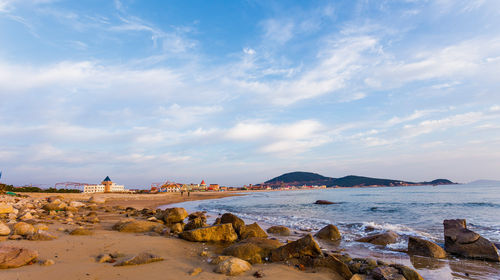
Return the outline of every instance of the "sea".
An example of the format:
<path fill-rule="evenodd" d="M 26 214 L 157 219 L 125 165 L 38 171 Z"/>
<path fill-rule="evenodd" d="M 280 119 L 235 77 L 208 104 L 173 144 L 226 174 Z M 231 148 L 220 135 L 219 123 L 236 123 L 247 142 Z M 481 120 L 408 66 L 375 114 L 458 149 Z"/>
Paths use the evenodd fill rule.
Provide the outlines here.
<path fill-rule="evenodd" d="M 410 258 L 404 251 L 407 247 L 408 236 L 415 236 L 433 241 L 440 245 L 444 244 L 443 229 L 443 219 L 466 219 L 468 228 L 480 234 L 494 243 L 500 244 L 500 184 L 482 184 L 397 187 L 338 188 L 305 190 L 257 192 L 245 193 L 245 195 L 212 200 L 192 201 L 174 205 L 186 208 L 189 212 L 196 211 L 206 211 L 212 219 L 226 212 L 235 214 L 248 222 L 257 222 L 264 228 L 274 225 L 283 225 L 293 229 L 297 238 L 308 232 L 314 232 L 329 224 L 337 225 L 342 234 L 342 242 L 336 245 L 320 244 L 323 248 L 347 252 L 352 256 L 377 258 L 392 262 L 397 262 L 412 266 L 426 279 L 500 279 L 500 264 L 477 260 L 466 260 L 454 257 L 441 261 L 422 258 Z M 400 235 L 399 242 L 383 247 L 353 241 L 358 238 L 387 230 L 392 230 Z M 327 200 L 335 203 L 328 205 L 313 204 L 317 200 Z"/>

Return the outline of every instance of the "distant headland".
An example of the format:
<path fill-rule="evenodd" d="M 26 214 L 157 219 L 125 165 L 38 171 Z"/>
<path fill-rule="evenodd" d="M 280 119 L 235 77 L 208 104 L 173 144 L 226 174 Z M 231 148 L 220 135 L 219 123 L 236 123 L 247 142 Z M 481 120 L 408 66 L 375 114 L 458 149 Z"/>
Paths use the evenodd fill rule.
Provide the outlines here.
<path fill-rule="evenodd" d="M 430 185 L 444 185 L 457 184 L 447 179 L 436 179 L 431 181 L 417 182 L 413 182 L 391 179 L 384 179 L 350 175 L 338 178 L 327 177 L 316 173 L 297 171 L 294 172 L 286 173 L 258 185 L 259 186 L 264 186 L 267 188 L 280 188 L 303 186 L 343 187 L 359 187 L 382 186 L 392 187 L 395 186 L 407 186 Z"/>

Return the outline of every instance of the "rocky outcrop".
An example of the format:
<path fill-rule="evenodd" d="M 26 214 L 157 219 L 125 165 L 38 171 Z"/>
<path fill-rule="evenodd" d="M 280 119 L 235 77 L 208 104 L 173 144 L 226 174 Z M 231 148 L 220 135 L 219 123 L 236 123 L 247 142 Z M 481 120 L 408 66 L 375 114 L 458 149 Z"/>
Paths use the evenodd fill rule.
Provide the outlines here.
<path fill-rule="evenodd" d="M 453 220 L 444 220 L 443 225 L 444 223 L 445 250 L 450 253 L 468 258 L 472 258 L 500 262 L 500 255 L 496 247 L 493 243 L 467 228 L 465 219 L 457 219 Z"/>
<path fill-rule="evenodd" d="M 241 234 L 240 233 L 241 228 L 245 225 L 244 221 L 235 215 L 230 213 L 224 213 L 220 218 L 220 224 L 224 224 L 228 223 L 232 225 L 234 229 L 237 234 Z"/>
<path fill-rule="evenodd" d="M 251 264 L 241 259 L 235 257 L 231 257 L 219 263 L 214 270 L 217 273 L 226 274 L 224 275 L 233 276 L 238 275 L 243 273 L 251 269 Z"/>
<path fill-rule="evenodd" d="M 409 237 L 408 246 L 408 254 L 428 257 L 435 258 L 446 258 L 446 254 L 445 250 L 438 245 L 430 241 L 415 237 Z"/>
<path fill-rule="evenodd" d="M 329 224 L 316 233 L 315 237 L 316 237 L 323 240 L 333 241 L 337 241 L 341 239 L 341 235 L 337 227 L 331 224 Z"/>
<path fill-rule="evenodd" d="M 318 256 L 322 254 L 321 250 L 319 246 L 314 239 L 310 233 L 304 237 L 295 241 L 289 243 L 283 246 L 271 251 L 270 259 L 273 262 L 283 261 L 292 258 L 296 258 L 302 256 Z"/>
<path fill-rule="evenodd" d="M 154 262 L 163 261 L 164 259 L 151 253 L 143 252 L 131 258 L 127 259 L 115 264 L 114 266 L 122 266 L 137 265 L 150 263 Z"/>
<path fill-rule="evenodd" d="M 325 200 L 316 200 L 318 201 L 314 202 L 314 204 L 325 205 L 335 204 L 337 203 Z"/>
<path fill-rule="evenodd" d="M 268 236 L 264 230 L 256 223 L 252 223 L 254 224 L 247 225 L 243 225 L 240 229 L 240 238 L 242 239 L 246 239 L 252 237 L 254 237 L 267 238 Z"/>
<path fill-rule="evenodd" d="M 179 236 L 181 238 L 189 241 L 202 242 L 228 243 L 236 241 L 238 237 L 232 225 L 228 223 L 224 224 L 195 229 L 187 231 L 182 232 Z"/>
<path fill-rule="evenodd" d="M 164 225 L 154 222 L 146 221 L 142 220 L 126 219 L 128 220 L 123 220 L 117 223 L 113 226 L 113 229 L 121 232 L 136 233 L 141 233 L 155 231 L 153 232 L 161 233 L 165 227 Z"/>
<path fill-rule="evenodd" d="M 251 237 L 240 242 L 232 245 L 223 250 L 223 254 L 232 256 L 240 258 L 253 264 L 257 263 L 261 263 L 268 259 L 271 251 L 278 248 L 282 245 L 279 241 L 265 238 Z"/>
<path fill-rule="evenodd" d="M 0 246 L 0 269 L 15 268 L 23 266 L 32 263 L 36 260 L 38 256 L 38 252 L 31 250 L 23 248 L 12 247 L 8 246 Z"/>
<path fill-rule="evenodd" d="M 398 237 L 399 237 L 397 233 L 390 231 L 389 231 L 382 233 L 368 236 L 355 240 L 358 242 L 362 242 L 371 243 L 377 245 L 386 245 L 391 244 L 397 242 Z"/>
<path fill-rule="evenodd" d="M 267 231 L 268 233 L 282 236 L 289 236 L 291 233 L 290 229 L 284 226 L 273 226 L 267 229 Z"/>

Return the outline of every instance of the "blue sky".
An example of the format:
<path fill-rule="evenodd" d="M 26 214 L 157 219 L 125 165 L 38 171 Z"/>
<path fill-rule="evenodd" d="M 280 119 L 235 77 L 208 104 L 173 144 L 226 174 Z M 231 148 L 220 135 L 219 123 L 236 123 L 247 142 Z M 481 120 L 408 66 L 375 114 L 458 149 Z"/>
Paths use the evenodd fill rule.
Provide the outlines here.
<path fill-rule="evenodd" d="M 189 183 L 202 181 L 236 186 L 261 182 L 285 172 L 298 170 L 311 171 L 334 177 L 351 174 L 418 181 L 442 177 L 464 182 L 480 178 L 499 179 L 500 155 L 500 2 L 495 0 L 373 1 L 104 1 L 0 0 L 0 168 L 3 172 L 2 182 L 17 184 L 49 184 L 64 181 L 95 183 L 108 175 L 115 181 L 131 187 L 169 180 Z"/>

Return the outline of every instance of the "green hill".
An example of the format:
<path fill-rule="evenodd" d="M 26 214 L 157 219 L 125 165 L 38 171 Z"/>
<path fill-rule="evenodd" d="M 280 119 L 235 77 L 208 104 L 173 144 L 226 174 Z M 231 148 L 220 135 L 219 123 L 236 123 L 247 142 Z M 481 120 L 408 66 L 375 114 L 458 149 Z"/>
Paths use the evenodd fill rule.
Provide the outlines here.
<path fill-rule="evenodd" d="M 292 172 L 281 175 L 265 182 L 267 184 L 280 182 L 285 183 L 302 182 L 323 181 L 332 180 L 333 178 L 326 177 L 319 174 L 309 172 L 305 172 L 297 171 L 296 172 Z"/>

